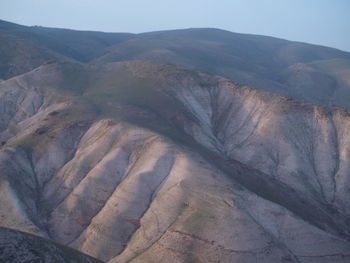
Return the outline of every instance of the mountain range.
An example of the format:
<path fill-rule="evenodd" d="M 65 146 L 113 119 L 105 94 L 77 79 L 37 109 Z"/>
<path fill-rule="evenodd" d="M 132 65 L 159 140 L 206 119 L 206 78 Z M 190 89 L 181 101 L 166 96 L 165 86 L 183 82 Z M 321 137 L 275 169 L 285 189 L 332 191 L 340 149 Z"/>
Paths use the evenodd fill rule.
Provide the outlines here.
<path fill-rule="evenodd" d="M 94 32 L 23 26 L 0 20 L 0 196 L 0 240 L 5 236 L 6 243 L 15 248 L 20 240 L 27 262 L 39 255 L 46 262 L 61 262 L 70 256 L 80 257 L 81 262 L 95 262 L 93 258 L 79 254 L 77 250 L 105 262 L 306 262 L 350 262 L 350 136 L 348 132 L 350 125 L 350 53 L 330 48 L 256 35 L 239 34 L 217 29 L 186 29 L 138 34 Z M 45 259 L 54 249 L 61 260 Z M 51 240 L 45 252 L 40 243 L 44 240 Z M 9 250 L 0 243 L 0 252 Z M 8 255 L 4 262 L 13 262 Z"/>

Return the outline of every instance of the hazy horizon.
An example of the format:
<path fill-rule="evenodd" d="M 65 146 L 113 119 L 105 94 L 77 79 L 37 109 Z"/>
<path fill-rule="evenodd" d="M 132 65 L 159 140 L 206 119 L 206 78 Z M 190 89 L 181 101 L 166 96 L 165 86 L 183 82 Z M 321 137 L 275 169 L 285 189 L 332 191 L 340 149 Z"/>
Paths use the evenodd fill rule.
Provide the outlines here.
<path fill-rule="evenodd" d="M 146 1 L 131 1 L 127 2 L 108 0 L 99 1 L 85 0 L 63 0 L 59 2 L 50 2 L 43 0 L 34 0 L 26 2 L 18 0 L 0 2 L 0 19 L 28 26 L 38 26 L 110 32 L 123 32 L 138 33 L 154 31 L 193 28 L 217 28 L 233 32 L 263 35 L 320 45 L 332 47 L 350 52 L 350 34 L 348 33 L 350 24 L 350 1 L 344 0 L 331 1 L 327 0 L 286 0 L 282 1 L 272 0 L 261 0 L 231 1 L 227 0 L 217 1 L 210 0 L 202 1 L 197 0 L 187 1 L 182 0 L 174 1 L 166 1 L 154 0 L 151 5 Z"/>

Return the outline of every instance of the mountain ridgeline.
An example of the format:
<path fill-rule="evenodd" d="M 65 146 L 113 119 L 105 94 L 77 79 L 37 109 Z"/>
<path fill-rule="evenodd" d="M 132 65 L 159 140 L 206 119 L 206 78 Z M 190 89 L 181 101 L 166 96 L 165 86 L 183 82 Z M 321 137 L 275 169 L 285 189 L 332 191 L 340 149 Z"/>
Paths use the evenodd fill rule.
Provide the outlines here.
<path fill-rule="evenodd" d="M 239 34 L 217 29 L 193 29 L 164 31 L 139 34 L 117 33 L 107 33 L 38 27 L 27 27 L 0 21 L 0 53 L 2 60 L 0 67 L 0 78 L 8 78 L 33 69 L 45 62 L 66 60 L 82 62 L 113 62 L 133 60 L 145 60 L 156 61 L 174 64 L 211 74 L 223 76 L 233 81 L 256 88 L 317 103 L 350 109 L 350 78 L 350 54 L 336 49 L 256 35 Z"/>
<path fill-rule="evenodd" d="M 45 259 L 45 253 L 53 257 L 43 262 L 81 259 L 67 262 L 98 262 L 95 258 L 108 263 L 167 262 L 282 262 L 309 263 L 350 262 L 350 114 L 347 110 L 350 106 L 350 54 L 339 50 L 262 36 L 238 34 L 216 29 L 187 29 L 139 34 L 91 32 L 21 26 L 0 20 L 0 79 L 0 192 L 0 227 L 0 240 L 5 239 L 8 245 L 0 245 L 0 250 L 7 253 L 6 262 L 11 262 L 11 251 L 20 244 L 24 262 L 29 262 L 39 254 Z M 55 241 L 45 249 L 40 249 L 44 240 Z M 76 250 L 94 257 L 81 256 Z M 14 232 L 8 228 L 30 233 Z"/>

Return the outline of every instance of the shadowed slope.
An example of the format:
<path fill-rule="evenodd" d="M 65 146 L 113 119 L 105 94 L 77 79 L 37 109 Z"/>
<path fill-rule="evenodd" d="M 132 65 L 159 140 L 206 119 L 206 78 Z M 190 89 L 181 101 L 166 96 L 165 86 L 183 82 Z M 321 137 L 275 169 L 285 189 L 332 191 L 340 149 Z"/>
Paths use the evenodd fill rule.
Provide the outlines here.
<path fill-rule="evenodd" d="M 76 263 L 100 263 L 103 262 L 83 254 L 80 252 L 58 244 L 46 239 L 45 239 L 25 233 L 1 227 L 0 228 L 0 261 L 3 263 L 10 263 L 19 262 L 23 263 L 36 262 L 49 263 L 53 262 Z"/>
<path fill-rule="evenodd" d="M 19 25 L 0 20 L 0 55 L 1 59 L 0 68 L 0 78 L 5 79 L 27 72 L 49 61 L 55 61 L 74 60 L 84 62 L 88 61 L 96 57 L 104 54 L 106 48 L 131 38 L 134 34 L 122 33 L 110 33 L 87 31 L 77 31 L 66 29 L 47 28 L 38 26 L 30 27 Z"/>

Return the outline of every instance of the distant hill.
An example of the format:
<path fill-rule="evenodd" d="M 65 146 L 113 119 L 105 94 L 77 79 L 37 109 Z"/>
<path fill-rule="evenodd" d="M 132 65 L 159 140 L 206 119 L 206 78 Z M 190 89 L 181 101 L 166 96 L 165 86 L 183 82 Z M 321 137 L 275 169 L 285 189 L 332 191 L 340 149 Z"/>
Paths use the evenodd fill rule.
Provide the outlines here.
<path fill-rule="evenodd" d="M 0 55 L 1 59 L 0 68 L 0 78 L 8 78 L 29 71 L 46 62 L 72 60 L 86 62 L 96 57 L 104 54 L 106 48 L 131 38 L 134 34 L 124 33 L 108 33 L 88 31 L 77 31 L 66 29 L 47 28 L 38 26 L 28 27 L 15 24 L 0 20 Z"/>
<path fill-rule="evenodd" d="M 284 40 L 271 37 L 234 33 L 227 31 L 215 29 L 187 29 L 183 30 L 164 31 L 140 34 L 134 38 L 110 48 L 107 54 L 95 60 L 100 61 L 120 61 L 133 59 L 154 60 L 176 64 L 197 70 L 226 77 L 236 82 L 272 92 L 295 97 L 318 103 L 350 108 L 350 82 L 344 80 L 345 76 L 341 76 L 316 67 L 314 63 L 318 62 L 324 65 L 333 65 L 335 60 L 343 60 L 347 63 L 340 63 L 336 70 L 350 72 L 350 53 L 331 48 Z"/>
<path fill-rule="evenodd" d="M 30 70 L 47 61 L 58 61 L 73 60 L 83 62 L 112 62 L 132 60 L 148 60 L 165 62 L 187 67 L 196 70 L 228 78 L 236 82 L 276 93 L 295 97 L 322 104 L 336 106 L 350 109 L 350 83 L 347 76 L 350 71 L 350 53 L 331 48 L 264 36 L 234 33 L 217 29 L 193 29 L 162 31 L 138 34 L 118 33 L 109 33 L 50 28 L 36 26 L 30 27 L 22 26 L 4 21 L 0 21 L 0 55 L 3 59 L 0 65 L 0 78 L 5 79 Z M 330 68 L 338 63 L 333 71 L 325 70 Z M 14 49 L 10 43 L 16 44 Z"/>

